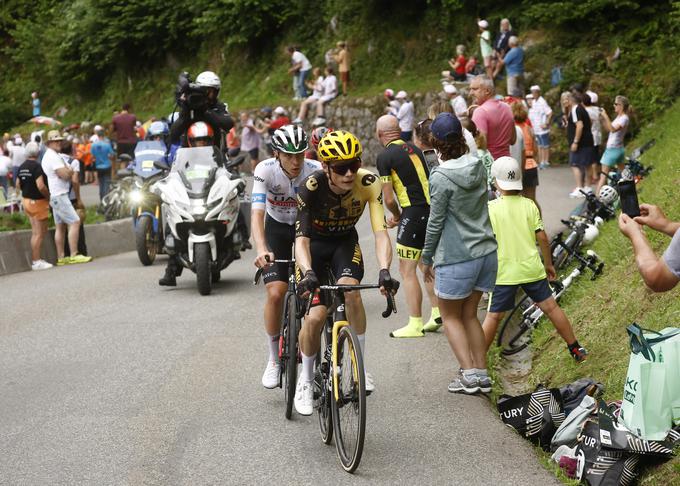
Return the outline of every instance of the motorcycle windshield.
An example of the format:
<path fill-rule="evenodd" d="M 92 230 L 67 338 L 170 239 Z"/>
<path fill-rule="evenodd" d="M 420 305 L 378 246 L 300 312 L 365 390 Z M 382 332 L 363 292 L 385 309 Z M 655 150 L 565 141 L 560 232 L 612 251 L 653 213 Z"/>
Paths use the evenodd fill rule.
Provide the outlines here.
<path fill-rule="evenodd" d="M 206 197 L 211 183 L 218 166 L 216 159 L 215 151 L 211 145 L 207 147 L 198 147 L 180 148 L 177 152 L 175 163 L 173 164 L 172 171 L 179 173 L 182 180 L 190 195 L 195 196 Z"/>
<path fill-rule="evenodd" d="M 154 166 L 154 162 L 160 160 L 165 162 L 166 148 L 164 143 L 160 141 L 139 141 L 136 146 L 135 151 L 134 174 L 144 179 L 151 177 L 161 172 L 162 171 Z"/>

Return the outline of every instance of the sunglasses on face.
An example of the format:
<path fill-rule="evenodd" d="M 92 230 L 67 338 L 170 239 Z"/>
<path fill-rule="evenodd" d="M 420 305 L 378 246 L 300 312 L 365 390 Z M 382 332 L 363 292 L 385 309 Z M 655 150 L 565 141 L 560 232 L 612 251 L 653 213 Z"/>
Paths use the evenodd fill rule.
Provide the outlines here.
<path fill-rule="evenodd" d="M 348 163 L 339 165 L 334 164 L 329 167 L 335 173 L 342 176 L 346 175 L 350 171 L 353 173 L 357 173 L 357 172 L 361 166 L 361 159 L 356 159 Z"/>

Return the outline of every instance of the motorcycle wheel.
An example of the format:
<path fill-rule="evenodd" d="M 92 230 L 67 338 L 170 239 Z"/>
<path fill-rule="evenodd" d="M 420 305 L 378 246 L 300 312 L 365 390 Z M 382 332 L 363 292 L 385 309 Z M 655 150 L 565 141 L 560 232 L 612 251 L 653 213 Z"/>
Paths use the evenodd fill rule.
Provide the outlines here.
<path fill-rule="evenodd" d="M 158 243 L 157 238 L 153 232 L 153 223 L 151 217 L 147 215 L 143 215 L 138 219 L 135 231 L 135 236 L 136 248 L 140 262 L 145 266 L 152 265 L 156 256 Z"/>
<path fill-rule="evenodd" d="M 194 244 L 194 258 L 198 289 L 201 295 L 208 295 L 211 291 L 211 271 L 210 267 L 211 255 L 210 245 L 206 242 Z"/>

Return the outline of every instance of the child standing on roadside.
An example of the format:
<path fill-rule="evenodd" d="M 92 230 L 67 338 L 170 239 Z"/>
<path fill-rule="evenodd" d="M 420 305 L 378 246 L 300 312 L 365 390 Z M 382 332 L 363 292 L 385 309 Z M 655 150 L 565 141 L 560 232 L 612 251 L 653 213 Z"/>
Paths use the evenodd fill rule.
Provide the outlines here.
<path fill-rule="evenodd" d="M 514 307 L 516 291 L 520 288 L 532 299 L 550 320 L 557 331 L 567 344 L 570 353 L 577 362 L 585 361 L 588 352 L 577 341 L 570 323 L 564 312 L 557 303 L 548 282 L 556 279 L 556 273 L 552 263 L 550 246 L 538 208 L 533 201 L 522 196 L 522 173 L 519 162 L 510 157 L 504 156 L 493 162 L 492 173 L 502 197 L 489 202 L 489 214 L 492 226 L 498 245 L 498 270 L 496 284 L 490 297 L 489 306 L 483 325 L 487 348 L 492 344 L 497 328 L 505 313 Z M 543 257 L 543 263 L 536 247 L 537 242 Z"/>

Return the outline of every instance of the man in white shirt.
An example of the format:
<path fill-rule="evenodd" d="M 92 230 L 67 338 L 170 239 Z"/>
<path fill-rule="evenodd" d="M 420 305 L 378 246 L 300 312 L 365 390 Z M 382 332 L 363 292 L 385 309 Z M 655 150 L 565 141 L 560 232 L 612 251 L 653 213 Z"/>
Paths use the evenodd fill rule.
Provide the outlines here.
<path fill-rule="evenodd" d="M 9 151 L 9 155 L 12 160 L 12 177 L 13 183 L 16 181 L 19 168 L 26 160 L 26 156 L 25 149 L 22 138 L 18 133 L 14 137 L 13 142 L 8 142 L 7 147 Z"/>
<path fill-rule="evenodd" d="M 550 131 L 550 123 L 552 116 L 552 110 L 547 102 L 541 95 L 541 89 L 537 84 L 530 87 L 531 95 L 531 99 L 527 94 L 527 99 L 529 106 L 529 116 L 536 139 L 538 150 L 537 149 L 538 156 L 539 168 L 545 168 L 549 166 L 550 144 L 549 129 Z"/>
<path fill-rule="evenodd" d="M 10 170 L 12 166 L 12 161 L 10 157 L 6 156 L 4 152 L 0 146 L 0 186 L 5 190 L 5 196 L 9 195 L 8 186 L 9 188 L 8 179 L 8 175 Z"/>
<path fill-rule="evenodd" d="M 468 117 L 468 108 L 467 103 L 465 99 L 455 86 L 451 84 L 445 84 L 444 87 L 444 91 L 447 95 L 447 96 L 456 116 L 460 120 Z"/>
<path fill-rule="evenodd" d="M 73 173 L 72 169 L 59 154 L 64 139 L 58 130 L 53 130 L 48 133 L 46 144 L 47 148 L 42 160 L 42 168 L 47 178 L 50 195 L 50 205 L 52 209 L 55 222 L 55 243 L 58 257 L 57 266 L 75 263 L 86 263 L 91 261 L 91 257 L 86 257 L 77 253 L 80 223 L 80 219 L 69 198 Z M 64 242 L 66 227 L 68 227 L 68 236 L 70 252 L 70 256 L 65 258 Z"/>
<path fill-rule="evenodd" d="M 287 51 L 291 58 L 291 66 L 288 72 L 294 75 L 295 100 L 301 100 L 307 97 L 307 92 L 305 84 L 306 79 L 312 67 L 310 62 L 307 57 L 293 46 L 288 46 Z"/>
<path fill-rule="evenodd" d="M 414 120 L 415 113 L 414 112 L 414 103 L 408 99 L 407 93 L 403 90 L 402 90 L 397 93 L 395 98 L 401 102 L 397 115 L 401 132 L 401 139 L 407 142 L 411 141 L 412 139 Z"/>

